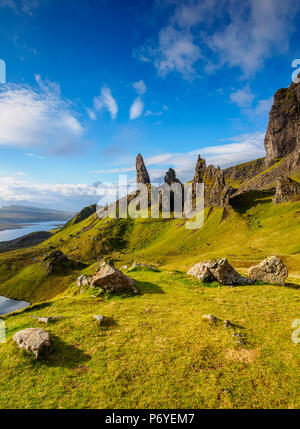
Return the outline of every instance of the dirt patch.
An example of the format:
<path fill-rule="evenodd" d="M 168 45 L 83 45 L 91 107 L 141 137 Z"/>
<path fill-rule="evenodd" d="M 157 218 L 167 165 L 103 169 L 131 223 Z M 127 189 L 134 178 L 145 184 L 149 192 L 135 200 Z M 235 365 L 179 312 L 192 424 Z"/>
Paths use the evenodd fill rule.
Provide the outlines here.
<path fill-rule="evenodd" d="M 225 357 L 229 360 L 237 362 L 251 363 L 252 362 L 259 356 L 259 350 L 257 349 L 250 349 L 252 350 L 245 349 L 241 348 L 243 349 L 227 349 Z"/>

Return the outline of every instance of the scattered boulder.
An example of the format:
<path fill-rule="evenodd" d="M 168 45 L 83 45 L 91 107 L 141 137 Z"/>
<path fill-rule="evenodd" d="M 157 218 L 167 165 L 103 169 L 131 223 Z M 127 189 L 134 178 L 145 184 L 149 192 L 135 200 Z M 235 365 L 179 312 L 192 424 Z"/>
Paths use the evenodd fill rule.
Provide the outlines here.
<path fill-rule="evenodd" d="M 211 264 L 211 261 L 206 261 L 195 264 L 193 267 L 191 267 L 187 274 L 194 276 L 199 280 L 205 282 L 211 282 L 216 280 L 209 268 Z"/>
<path fill-rule="evenodd" d="M 53 251 L 42 260 L 42 264 L 43 263 L 48 275 L 54 274 L 62 268 L 64 268 L 69 265 L 70 261 L 69 260 L 65 254 L 59 250 L 54 250 L 56 251 Z"/>
<path fill-rule="evenodd" d="M 101 325 L 104 323 L 104 319 L 105 319 L 103 315 L 94 315 L 93 318 L 95 318 L 100 326 Z"/>
<path fill-rule="evenodd" d="M 90 286 L 91 278 L 91 276 L 83 275 L 82 275 L 77 278 L 77 287 L 88 286 Z"/>
<path fill-rule="evenodd" d="M 277 180 L 276 189 L 276 193 L 274 197 L 273 202 L 275 204 L 286 202 L 292 199 L 295 195 L 300 194 L 300 183 L 297 182 L 293 180 L 288 177 L 283 176 L 279 176 Z"/>
<path fill-rule="evenodd" d="M 217 319 L 214 315 L 209 314 L 207 315 L 203 315 L 202 317 L 205 321 L 209 321 L 211 323 L 216 323 Z"/>
<path fill-rule="evenodd" d="M 91 279 L 90 283 L 90 287 L 100 287 L 102 290 L 112 292 L 120 292 L 124 290 L 130 290 L 134 292 L 134 280 L 130 278 L 113 266 L 105 262 L 103 262 L 98 269 L 95 274 Z"/>
<path fill-rule="evenodd" d="M 283 285 L 285 284 L 285 280 L 288 276 L 288 270 L 286 266 L 281 259 L 275 256 L 272 256 L 265 259 L 257 265 L 249 267 L 248 274 L 250 280 L 254 282 L 257 281 L 262 281 L 266 283 L 276 284 Z"/>
<path fill-rule="evenodd" d="M 202 262 L 195 265 L 188 271 L 188 275 L 192 275 L 200 280 L 205 282 L 209 282 L 216 281 L 223 285 L 235 285 L 240 284 L 249 283 L 248 279 L 239 275 L 229 263 L 226 257 L 218 260 L 214 259 L 207 261 Z"/>
<path fill-rule="evenodd" d="M 19 348 L 24 349 L 28 352 L 32 352 L 37 359 L 41 352 L 46 348 L 50 347 L 50 335 L 41 328 L 28 328 L 14 334 L 13 341 L 15 341 Z"/>
<path fill-rule="evenodd" d="M 231 327 L 231 322 L 228 320 L 224 320 L 224 322 L 223 326 L 226 328 Z"/>

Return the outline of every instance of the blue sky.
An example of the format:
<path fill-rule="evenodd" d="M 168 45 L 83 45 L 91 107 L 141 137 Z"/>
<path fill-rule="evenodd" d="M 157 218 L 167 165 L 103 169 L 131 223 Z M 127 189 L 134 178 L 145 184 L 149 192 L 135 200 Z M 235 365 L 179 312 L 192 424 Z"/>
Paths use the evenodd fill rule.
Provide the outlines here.
<path fill-rule="evenodd" d="M 174 167 L 181 181 L 192 179 L 198 152 L 209 162 L 224 167 L 264 156 L 263 140 L 273 93 L 291 83 L 292 61 L 300 57 L 299 34 L 300 2 L 272 0 L 205 0 L 199 1 L 179 0 L 0 0 L 0 58 L 6 62 L 6 84 L 0 84 L 0 205 L 17 203 L 75 210 L 97 201 L 100 181 L 102 189 L 109 189 L 117 182 L 119 173 L 127 173 L 130 180 L 134 180 L 135 157 L 139 151 L 143 154 L 153 181 L 160 182 L 167 168 Z"/>

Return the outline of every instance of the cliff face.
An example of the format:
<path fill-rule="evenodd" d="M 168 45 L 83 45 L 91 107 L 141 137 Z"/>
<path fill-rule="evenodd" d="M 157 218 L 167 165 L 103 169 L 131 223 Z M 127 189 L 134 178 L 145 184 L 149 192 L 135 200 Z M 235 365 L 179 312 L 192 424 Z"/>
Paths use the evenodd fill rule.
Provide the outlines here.
<path fill-rule="evenodd" d="M 269 115 L 269 122 L 264 142 L 266 151 L 266 164 L 268 167 L 274 158 L 280 158 L 285 157 L 297 150 L 299 153 L 300 137 L 300 83 L 293 83 L 287 88 L 281 89 L 276 92 L 274 96 L 274 102 Z"/>

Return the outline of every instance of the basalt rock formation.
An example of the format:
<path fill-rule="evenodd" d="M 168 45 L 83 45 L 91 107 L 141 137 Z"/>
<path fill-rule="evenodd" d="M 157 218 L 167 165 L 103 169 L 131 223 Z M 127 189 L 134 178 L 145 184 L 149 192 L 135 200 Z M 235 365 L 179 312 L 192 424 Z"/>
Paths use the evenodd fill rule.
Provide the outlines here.
<path fill-rule="evenodd" d="M 284 202 L 286 202 L 292 199 L 297 195 L 300 195 L 300 183 L 297 182 L 287 177 L 281 176 L 277 179 L 276 193 L 274 198 L 273 201 L 274 204 L 278 204 Z"/>
<path fill-rule="evenodd" d="M 165 177 L 164 178 L 164 182 L 168 184 L 170 186 L 175 183 L 177 183 L 181 184 L 180 180 L 176 177 L 176 174 L 174 169 L 173 168 L 169 168 L 169 169 L 166 173 Z"/>
<path fill-rule="evenodd" d="M 300 144 L 300 83 L 296 83 L 292 82 L 288 88 L 279 89 L 274 95 L 274 101 L 269 114 L 269 122 L 264 142 L 266 151 L 266 165 L 268 166 L 272 160 L 285 157 L 297 150 L 299 154 Z"/>
<path fill-rule="evenodd" d="M 136 183 L 139 184 L 139 183 L 146 184 L 150 184 L 150 180 L 149 175 L 144 162 L 143 158 L 141 154 L 138 154 L 137 158 L 136 159 L 136 170 L 137 174 Z"/>
<path fill-rule="evenodd" d="M 199 155 L 196 165 L 194 177 L 192 182 L 193 196 L 197 195 L 196 194 L 196 187 L 197 183 L 204 183 L 204 203 L 205 207 L 214 206 L 223 207 L 229 204 L 229 199 L 232 192 L 232 188 L 225 183 L 224 171 L 219 168 L 220 167 L 216 168 L 212 165 L 206 166 L 206 161 Z"/>

